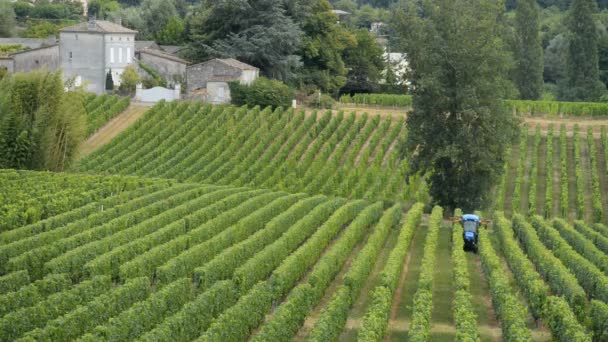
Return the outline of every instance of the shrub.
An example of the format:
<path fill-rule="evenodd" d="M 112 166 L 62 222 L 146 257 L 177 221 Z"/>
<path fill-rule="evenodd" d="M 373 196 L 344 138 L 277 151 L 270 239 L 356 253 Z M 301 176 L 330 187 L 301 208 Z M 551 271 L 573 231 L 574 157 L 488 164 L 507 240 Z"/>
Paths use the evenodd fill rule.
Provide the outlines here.
<path fill-rule="evenodd" d="M 125 93 L 132 94 L 136 91 L 136 85 L 141 81 L 139 75 L 133 66 L 127 66 L 121 75 L 121 83 L 119 87 L 120 91 Z"/>
<path fill-rule="evenodd" d="M 293 90 L 283 83 L 279 81 L 260 77 L 254 81 L 251 85 L 242 85 L 237 82 L 230 82 L 229 85 L 233 104 L 238 105 L 247 105 L 252 107 L 258 105 L 261 107 L 265 107 L 270 106 L 274 108 L 279 107 L 289 108 L 294 95 Z"/>

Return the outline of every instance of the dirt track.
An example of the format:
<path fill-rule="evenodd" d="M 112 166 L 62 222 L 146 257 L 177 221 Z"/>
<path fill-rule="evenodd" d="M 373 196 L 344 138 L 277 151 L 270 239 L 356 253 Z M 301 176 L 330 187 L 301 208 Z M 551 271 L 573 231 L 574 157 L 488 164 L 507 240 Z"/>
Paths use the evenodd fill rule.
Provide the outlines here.
<path fill-rule="evenodd" d="M 144 114 L 149 107 L 143 106 L 136 104 L 131 104 L 126 110 L 111 120 L 104 126 L 85 141 L 81 146 L 79 152 L 79 158 L 84 157 L 103 145 L 107 143 L 116 136 L 126 129 Z"/>

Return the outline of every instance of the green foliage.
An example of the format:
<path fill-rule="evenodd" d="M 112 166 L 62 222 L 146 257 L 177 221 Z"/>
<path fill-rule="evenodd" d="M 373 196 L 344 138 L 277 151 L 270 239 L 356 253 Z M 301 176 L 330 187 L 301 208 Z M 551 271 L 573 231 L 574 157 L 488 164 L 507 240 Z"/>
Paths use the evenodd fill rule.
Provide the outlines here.
<path fill-rule="evenodd" d="M 592 330 L 594 334 L 594 340 L 602 341 L 608 338 L 608 306 L 607 304 L 597 300 L 591 300 L 591 308 L 590 315 L 592 322 Z"/>
<path fill-rule="evenodd" d="M 164 318 L 176 312 L 186 303 L 192 299 L 193 293 L 190 279 L 180 279 L 160 289 L 145 300 L 137 302 L 133 306 L 128 306 L 118 315 L 104 325 L 100 325 L 93 329 L 91 337 L 98 340 L 101 339 L 108 341 L 116 341 L 133 340 L 145 332 L 164 320 Z M 147 279 L 141 279 L 138 281 L 147 281 Z"/>
<path fill-rule="evenodd" d="M 139 19 L 133 27 L 138 31 L 137 39 L 145 39 L 149 40 L 153 39 L 170 38 L 175 38 L 171 36 L 175 33 L 176 25 L 175 18 L 178 18 L 177 10 L 175 6 L 176 2 L 172 1 L 154 0 L 143 0 L 138 8 Z"/>
<path fill-rule="evenodd" d="M 185 30 L 185 26 L 184 21 L 179 18 L 180 17 L 175 16 L 170 18 L 165 25 L 160 31 L 155 34 L 155 39 L 159 44 L 170 45 L 178 45 L 183 43 L 184 39 Z"/>
<path fill-rule="evenodd" d="M 265 316 L 272 304 L 273 292 L 270 285 L 266 282 L 259 282 L 246 294 L 233 306 L 220 315 L 211 325 L 207 331 L 196 341 L 212 341 L 233 342 L 241 341 L 246 338 Z"/>
<path fill-rule="evenodd" d="M 0 294 L 4 294 L 10 292 L 16 291 L 21 287 L 29 283 L 30 279 L 28 273 L 25 271 L 17 271 L 6 275 L 0 276 Z"/>
<path fill-rule="evenodd" d="M 488 232 L 483 229 L 479 229 L 479 250 L 483 269 L 486 277 L 489 283 L 493 306 L 496 313 L 501 322 L 501 327 L 504 338 L 511 341 L 532 341 L 530 329 L 526 325 L 525 318 L 527 314 L 526 309 L 515 295 L 503 268 L 501 261 L 496 253 L 488 236 Z"/>
<path fill-rule="evenodd" d="M 595 229 L 592 228 L 586 224 L 582 221 L 574 221 L 573 225 L 576 230 L 583 235 L 588 239 L 599 249 L 604 253 L 608 253 L 608 238 L 604 236 Z"/>
<path fill-rule="evenodd" d="M 327 0 L 312 0 L 310 6 L 311 10 L 309 15 L 301 20 L 299 24 L 303 32 L 302 43 L 299 49 L 299 54 L 302 58 L 303 66 L 297 81 L 303 85 L 309 85 L 320 88 L 323 92 L 327 92 L 336 95 L 340 89 L 346 84 L 348 71 L 342 56 L 345 50 L 356 46 L 356 38 L 349 32 L 337 23 L 337 16 L 330 12 L 331 6 Z"/>
<path fill-rule="evenodd" d="M 84 95 L 81 91 L 64 92 L 60 73 L 50 73 L 42 71 L 35 71 L 27 74 L 17 73 L 6 79 L 0 86 L 6 96 L 0 100 L 0 108 L 5 108 L 0 115 L 0 165 L 6 168 L 24 168 L 58 170 L 64 170 L 74 159 L 78 146 L 84 137 L 85 114 L 84 101 Z"/>
<path fill-rule="evenodd" d="M 90 17 L 94 16 L 98 19 L 107 19 L 112 12 L 116 12 L 120 10 L 120 5 L 117 1 L 111 0 L 90 0 L 87 5 L 87 16 Z"/>
<path fill-rule="evenodd" d="M 7 45 L 0 45 L 0 56 L 3 56 L 8 55 L 12 53 L 24 50 L 27 50 L 28 48 L 20 44 L 11 44 Z"/>
<path fill-rule="evenodd" d="M 435 272 L 436 254 L 439 230 L 443 220 L 443 208 L 435 206 L 429 219 L 428 228 L 421 265 L 421 271 L 418 282 L 418 288 L 414 296 L 412 320 L 408 335 L 409 341 L 429 341 L 431 331 L 431 316 L 433 305 L 432 295 L 433 293 L 433 278 Z"/>
<path fill-rule="evenodd" d="M 596 148 L 594 135 L 592 127 L 589 127 L 587 133 L 587 145 L 589 153 L 590 163 L 590 173 L 591 171 L 593 198 L 592 196 L 593 218 L 593 222 L 601 222 L 603 217 L 603 210 L 601 196 L 600 180 L 598 172 L 598 164 Z"/>
<path fill-rule="evenodd" d="M 25 333 L 36 328 L 44 327 L 48 322 L 70 312 L 79 306 L 84 304 L 96 297 L 109 290 L 111 286 L 111 281 L 110 277 L 101 276 L 83 282 L 72 288 L 54 294 L 50 296 L 45 300 L 38 303 L 34 306 L 22 308 L 6 315 L 0 319 L 0 333 L 6 340 L 15 340 L 20 337 Z"/>
<path fill-rule="evenodd" d="M 138 63 L 140 68 L 144 70 L 152 79 L 155 82 L 151 82 L 153 83 L 147 85 L 147 88 L 150 88 L 158 86 L 162 87 L 166 87 L 166 80 L 155 70 L 146 64 L 140 61 Z M 145 84 L 146 79 L 144 79 L 144 86 Z"/>
<path fill-rule="evenodd" d="M 233 279 L 242 291 L 250 288 L 256 284 L 259 280 L 264 279 L 277 267 L 281 264 L 282 260 L 288 256 L 297 247 L 318 229 L 321 224 L 330 217 L 330 215 L 345 203 L 341 200 L 333 200 L 324 203 L 318 206 L 297 222 L 289 231 L 252 258 L 248 260 L 234 271 Z"/>
<path fill-rule="evenodd" d="M 417 227 L 421 219 L 424 207 L 424 203 L 416 203 L 408 212 L 406 216 L 395 246 L 389 255 L 387 262 L 380 275 L 378 286 L 373 290 L 372 297 L 372 302 L 365 314 L 361 328 L 358 333 L 357 339 L 364 341 L 377 341 L 382 339 L 387 328 L 394 291 L 395 291 L 403 268 L 403 265 L 414 231 Z"/>
<path fill-rule="evenodd" d="M 378 255 L 388 236 L 390 229 L 399 221 L 401 214 L 401 205 L 397 204 L 385 212 L 369 238 L 365 246 L 357 256 L 344 276 L 344 285 L 338 289 L 328 305 L 322 312 L 309 335 L 309 341 L 320 341 L 335 340 L 339 335 L 343 328 L 348 316 L 349 310 L 352 306 L 369 274 Z"/>
<path fill-rule="evenodd" d="M 569 214 L 569 201 L 568 188 L 569 184 L 568 169 L 568 162 L 567 145 L 566 128 L 563 123 L 560 127 L 560 154 L 561 162 L 560 160 L 561 168 L 561 180 L 560 203 L 560 207 L 561 217 L 568 218 Z"/>
<path fill-rule="evenodd" d="M 505 219 L 502 213 L 496 213 L 494 227 L 498 234 L 500 241 L 501 248 L 518 284 L 522 289 L 530 306 L 531 312 L 536 320 L 541 319 L 548 324 L 554 336 L 561 341 L 570 341 L 575 340 L 588 341 L 589 337 L 586 333 L 584 327 L 578 323 L 577 317 L 564 298 L 550 295 L 550 289 L 544 282 L 532 263 L 522 251 L 513 237 L 511 227 L 511 223 Z M 579 314 L 578 318 L 582 318 L 583 312 L 575 312 Z"/>
<path fill-rule="evenodd" d="M 230 281 L 220 281 L 185 305 L 182 309 L 172 316 L 169 317 L 153 329 L 143 335 L 140 340 L 149 340 L 170 342 L 183 341 L 190 341 L 199 336 L 200 332 L 206 330 L 213 321 L 218 315 L 234 305 L 238 301 L 239 294 L 234 283 Z"/>
<path fill-rule="evenodd" d="M 582 251 L 584 247 L 585 240 L 577 242 L 574 249 L 567 241 L 562 238 L 558 232 L 538 216 L 534 216 L 531 221 L 539 237 L 543 242 L 543 244 L 549 248 L 575 276 L 579 283 L 592 298 L 596 298 L 603 301 L 608 300 L 608 279 L 596 265 L 588 259 L 579 254 L 575 249 Z M 596 263 L 605 264 L 605 259 L 601 253 L 595 249 L 584 252 L 586 257 L 593 256 Z M 568 239 L 575 242 L 576 233 Z M 562 226 L 565 232 L 569 227 Z M 558 220 L 557 224 L 561 223 Z"/>
<path fill-rule="evenodd" d="M 114 83 L 111 68 L 110 68 L 106 74 L 105 87 L 106 90 L 110 90 L 110 91 L 114 89 Z"/>
<path fill-rule="evenodd" d="M 377 105 L 382 106 L 405 107 L 411 107 L 412 103 L 412 96 L 408 95 L 377 94 L 355 94 L 353 95 L 344 95 L 340 98 L 340 102 L 346 104 L 354 103 L 354 104 Z"/>
<path fill-rule="evenodd" d="M 579 126 L 575 123 L 573 135 L 574 147 L 575 170 L 576 184 L 576 211 L 578 219 L 582 219 L 584 215 L 585 211 L 585 181 L 583 175 L 582 163 L 581 156 L 581 143 L 580 130 Z"/>
<path fill-rule="evenodd" d="M 60 29 L 66 25 L 63 23 L 55 23 L 48 21 L 28 21 L 27 27 L 25 31 L 21 35 L 22 37 L 29 38 L 48 38 L 49 36 L 53 36 L 57 37 L 59 29 Z"/>
<path fill-rule="evenodd" d="M 14 33 L 14 29 L 16 25 L 16 17 L 15 12 L 12 5 L 10 1 L 6 0 L 2 0 L 0 3 L 0 37 L 11 37 Z"/>
<path fill-rule="evenodd" d="M 283 0 L 268 0 L 264 1 L 246 0 L 229 0 L 218 2 L 213 2 L 213 6 L 208 6 L 205 1 L 189 19 L 190 58 L 195 61 L 204 61 L 214 56 L 231 57 L 258 67 L 263 75 L 284 81 L 294 80 L 295 70 L 300 64 L 299 59 L 295 54 L 301 43 L 302 31 L 291 17 L 287 16 L 282 6 Z"/>
<path fill-rule="evenodd" d="M 269 106 L 273 108 L 281 107 L 288 108 L 291 106 L 291 102 L 294 96 L 293 90 L 283 83 L 277 80 L 271 80 L 263 77 L 259 77 L 250 85 L 243 85 L 237 82 L 229 82 L 232 103 L 240 106 L 245 104 L 251 107 L 258 106 L 265 107 Z"/>
<path fill-rule="evenodd" d="M 121 75 L 121 83 L 119 87 L 119 90 L 127 94 L 133 95 L 136 89 L 136 85 L 141 82 L 140 76 L 132 65 L 126 67 Z"/>
<path fill-rule="evenodd" d="M 606 87 L 599 79 L 598 54 L 598 36 L 595 22 L 593 15 L 596 9 L 596 6 L 593 0 L 573 0 L 570 6 L 569 14 L 567 20 L 567 25 L 570 30 L 565 79 L 559 83 L 559 98 L 563 100 L 578 101 L 598 101 L 602 95 L 606 94 Z"/>
<path fill-rule="evenodd" d="M 544 216 L 546 218 L 553 216 L 553 190 L 554 176 L 552 172 L 546 172 L 545 181 L 545 193 Z M 547 137 L 546 150 L 546 159 L 545 163 L 549 166 L 553 166 L 554 155 L 553 151 L 554 145 L 554 126 L 551 124 L 548 129 Z"/>
<path fill-rule="evenodd" d="M 385 65 L 383 58 L 383 50 L 375 40 L 375 38 L 367 29 L 361 29 L 354 32 L 356 41 L 356 45 L 345 49 L 343 53 L 344 62 L 348 68 L 347 81 L 341 91 L 346 93 L 361 92 L 373 92 L 381 77 L 381 73 L 384 69 Z"/>
<path fill-rule="evenodd" d="M 520 215 L 514 215 L 512 228 L 523 249 L 527 254 L 529 259 L 533 262 L 537 270 L 547 282 L 555 294 L 563 296 L 566 300 L 579 320 L 583 319 L 585 314 L 586 300 L 586 294 L 582 287 L 578 284 L 577 280 L 571 272 L 563 265 L 561 261 L 552 254 L 543 244 L 536 233 L 533 227 Z"/>
<path fill-rule="evenodd" d="M 261 327 L 260 332 L 252 339 L 256 341 L 283 340 L 292 338 L 304 322 L 313 307 L 317 305 L 357 244 L 361 242 L 372 225 L 379 219 L 382 212 L 382 203 L 378 202 L 369 206 L 360 212 L 350 224 L 336 242 L 319 260 L 314 266 L 308 277 L 308 282 L 294 288 L 288 298 L 274 313 L 272 320 Z"/>
<path fill-rule="evenodd" d="M 64 274 L 59 274 L 55 275 L 50 275 L 44 279 L 38 280 L 28 285 L 24 285 L 13 291 L 0 295 L 0 316 L 3 316 L 13 311 L 16 311 L 24 307 L 32 306 L 42 301 L 47 297 L 55 293 L 63 291 L 69 288 L 72 284 L 68 276 Z M 11 274 L 20 274 L 20 276 L 26 278 L 21 274 L 26 271 L 21 272 L 16 272 Z M 29 277 L 26 281 L 29 282 Z M 5 289 L 8 286 L 4 285 Z"/>
<path fill-rule="evenodd" d="M 504 8 L 498 3 L 486 0 L 476 4 L 466 1 L 441 0 L 431 3 L 423 2 L 421 10 L 412 5 L 397 12 L 394 20 L 396 31 L 400 34 L 410 63 L 413 94 L 413 111 L 407 116 L 408 136 L 406 149 L 413 154 L 410 163 L 412 173 L 420 171 L 428 172 L 429 191 L 435 202 L 451 208 L 458 207 L 468 210 L 480 207 L 489 201 L 490 191 L 503 169 L 505 152 L 516 132 L 516 120 L 511 113 L 505 111 L 501 101 L 510 91 L 510 85 L 505 79 L 511 63 L 501 38 L 497 33 L 497 21 L 501 25 Z"/>
<path fill-rule="evenodd" d="M 532 151 L 532 163 L 529 178 L 530 179 L 528 197 L 528 209 L 527 211 L 529 215 L 534 215 L 537 211 L 536 205 L 538 181 L 538 169 L 539 157 L 541 138 L 541 134 L 540 125 L 537 125 L 535 132 L 534 139 L 534 145 Z M 526 138 L 527 140 L 527 133 Z"/>
<path fill-rule="evenodd" d="M 477 327 L 477 319 L 472 302 L 472 297 L 470 291 L 470 286 L 468 266 L 465 253 L 461 246 L 464 246 L 463 233 L 463 226 L 459 223 L 453 224 L 452 241 L 452 258 L 453 262 L 455 291 L 452 305 L 454 318 L 456 329 L 456 341 L 479 341 L 480 337 Z M 463 213 L 458 208 L 455 212 L 455 216 L 459 216 Z"/>
<path fill-rule="evenodd" d="M 102 95 L 95 97 L 86 104 L 86 119 L 87 123 L 86 136 L 90 136 L 116 116 L 125 110 L 130 105 L 130 98 L 117 96 Z"/>
<path fill-rule="evenodd" d="M 75 339 L 97 326 L 106 322 L 109 318 L 114 316 L 127 309 L 136 302 L 144 300 L 147 296 L 150 288 L 148 278 L 137 278 L 129 281 L 125 284 L 114 288 L 111 292 L 105 293 L 97 297 L 85 305 L 80 306 L 74 310 L 63 316 L 54 320 L 50 321 L 42 328 L 33 330 L 24 335 L 25 339 L 40 341 L 47 341 L 70 340 Z"/>
<path fill-rule="evenodd" d="M 539 10 L 536 0 L 518 0 L 515 15 L 515 51 L 514 55 L 516 62 L 516 67 L 514 71 L 514 80 L 518 88 L 522 99 L 535 100 L 540 98 L 543 87 L 543 52 L 540 39 Z"/>

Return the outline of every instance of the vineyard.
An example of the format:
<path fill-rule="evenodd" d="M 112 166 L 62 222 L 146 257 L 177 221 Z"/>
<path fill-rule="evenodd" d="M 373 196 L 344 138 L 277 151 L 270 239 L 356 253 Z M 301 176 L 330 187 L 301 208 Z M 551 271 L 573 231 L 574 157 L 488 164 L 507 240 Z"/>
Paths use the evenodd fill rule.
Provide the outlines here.
<path fill-rule="evenodd" d="M 577 124 L 570 126 L 562 125 L 558 127 L 550 125 L 545 132 L 540 126 L 532 127 L 524 126 L 518 143 L 512 146 L 510 159 L 505 168 L 505 173 L 497 191 L 496 207 L 508 214 L 519 213 L 526 215 L 540 215 L 547 218 L 560 217 L 569 220 L 580 220 L 597 223 L 608 223 L 608 139 L 605 126 L 598 132 L 590 127 L 583 132 Z"/>
<path fill-rule="evenodd" d="M 578 221 L 572 225 L 560 219 L 546 220 L 537 215 L 529 219 L 515 213 L 511 222 L 498 211 L 489 230 L 480 230 L 480 256 L 462 251 L 462 225 L 445 223 L 443 208 L 435 207 L 427 218 L 422 202 L 409 207 L 333 197 L 216 185 L 203 185 L 137 177 L 72 175 L 34 172 L 1 171 L 3 205 L 0 209 L 0 336 L 7 341 L 129 340 L 150 341 L 254 341 L 404 340 L 491 340 L 544 341 L 580 341 L 603 340 L 608 332 L 608 288 L 606 248 L 608 233 Z"/>
<path fill-rule="evenodd" d="M 123 111 L 129 106 L 130 100 L 127 96 L 122 98 L 120 96 L 100 95 L 102 96 L 89 95 L 86 99 L 85 109 L 86 107 L 86 119 L 87 123 L 86 136 L 90 136 L 112 119 Z"/>
<path fill-rule="evenodd" d="M 80 162 L 78 170 L 91 173 L 118 174 L 170 178 L 180 181 L 274 189 L 282 191 L 332 195 L 357 199 L 399 201 L 405 202 L 426 191 L 419 177 L 413 177 L 404 185 L 408 166 L 401 147 L 406 136 L 403 119 L 351 114 L 314 113 L 310 115 L 300 112 L 254 108 L 253 109 L 219 106 L 213 107 L 199 103 L 158 104 L 134 125 L 107 145 Z"/>
<path fill-rule="evenodd" d="M 408 159 L 401 147 L 406 137 L 404 118 L 338 113 L 312 113 L 184 102 L 159 104 L 109 143 L 78 162 L 73 174 L 0 170 L 0 341 L 573 341 L 608 341 L 608 202 L 608 137 L 605 128 L 584 130 L 577 126 L 524 126 L 519 141 L 510 148 L 504 175 L 497 186 L 493 213 L 485 213 L 492 223 L 479 230 L 479 254 L 463 251 L 463 225 L 447 218 L 463 214 L 429 206 L 424 180 L 417 175 L 404 182 Z M 88 99 L 93 111 L 106 112 L 124 100 L 98 97 Z"/>
<path fill-rule="evenodd" d="M 590 102 L 541 101 L 523 100 L 504 100 L 505 107 L 521 115 L 582 116 L 604 116 L 608 115 L 608 104 L 604 103 Z M 369 106 L 381 106 L 405 109 L 412 107 L 412 95 L 382 94 L 362 94 L 344 95 L 340 97 L 340 103 L 347 105 L 351 104 Z"/>

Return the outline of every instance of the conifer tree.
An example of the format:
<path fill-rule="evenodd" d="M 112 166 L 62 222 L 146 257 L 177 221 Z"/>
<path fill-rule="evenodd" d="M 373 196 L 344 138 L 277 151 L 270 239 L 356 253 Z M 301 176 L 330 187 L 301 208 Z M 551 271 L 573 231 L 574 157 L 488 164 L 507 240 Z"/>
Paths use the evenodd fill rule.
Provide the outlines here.
<path fill-rule="evenodd" d="M 515 15 L 516 29 L 515 46 L 515 56 L 516 66 L 514 72 L 514 80 L 518 88 L 522 99 L 531 100 L 539 99 L 542 94 L 543 84 L 543 53 L 540 36 L 539 27 L 539 8 L 535 0 L 518 0 Z"/>
<path fill-rule="evenodd" d="M 598 101 L 606 90 L 605 86 L 599 79 L 598 54 L 598 35 L 593 14 L 596 10 L 596 5 L 593 0 L 573 0 L 570 6 L 570 11 L 568 17 L 568 26 L 570 31 L 566 70 L 566 79 L 560 82 L 559 93 L 560 99 L 574 101 Z"/>
<path fill-rule="evenodd" d="M 114 84 L 111 70 L 110 68 L 106 75 L 106 79 L 105 86 L 106 90 L 113 90 L 114 88 Z"/>

